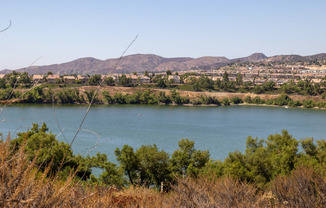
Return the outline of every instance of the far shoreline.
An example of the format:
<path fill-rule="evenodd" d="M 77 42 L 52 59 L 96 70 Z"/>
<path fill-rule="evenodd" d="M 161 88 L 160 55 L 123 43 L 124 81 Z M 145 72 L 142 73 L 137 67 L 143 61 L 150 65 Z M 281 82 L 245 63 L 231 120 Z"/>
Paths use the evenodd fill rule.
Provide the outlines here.
<path fill-rule="evenodd" d="M 286 105 L 281 106 L 277 105 L 260 104 L 246 103 L 235 104 L 231 103 L 228 105 L 205 104 L 196 105 L 194 104 L 174 104 L 176 103 L 166 104 L 162 103 L 156 104 L 124 104 L 114 103 L 110 104 L 106 103 L 95 103 L 91 105 L 94 106 L 112 106 L 116 105 L 123 106 L 127 105 L 138 106 L 136 105 L 143 106 L 170 106 L 191 107 L 227 107 L 238 106 L 269 107 L 280 108 L 284 108 L 289 109 L 287 108 L 296 109 L 303 109 L 322 110 L 326 110 L 326 109 L 316 107 L 310 108 L 306 108 L 302 106 L 293 107 Z M 0 108 L 5 107 L 23 105 L 42 105 L 47 106 L 45 105 L 65 106 L 69 106 L 73 107 L 75 106 L 84 107 L 88 107 L 90 103 L 67 103 L 63 104 L 59 103 L 36 103 L 16 102 L 10 102 L 8 106 L 2 102 L 0 102 Z"/>

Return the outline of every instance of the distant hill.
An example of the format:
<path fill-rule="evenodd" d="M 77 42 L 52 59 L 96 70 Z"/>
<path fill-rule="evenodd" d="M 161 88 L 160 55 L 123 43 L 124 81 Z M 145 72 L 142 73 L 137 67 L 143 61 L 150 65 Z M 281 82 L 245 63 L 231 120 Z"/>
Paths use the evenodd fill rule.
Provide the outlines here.
<path fill-rule="evenodd" d="M 136 54 L 123 57 L 117 66 L 118 58 L 113 59 L 101 60 L 89 57 L 77 59 L 66 63 L 41 66 L 33 66 L 16 70 L 18 72 L 27 72 L 30 74 L 45 74 L 50 71 L 56 74 L 97 74 L 120 73 L 142 72 L 146 71 L 151 72 L 167 71 L 168 70 L 175 71 L 180 70 L 184 71 L 194 69 L 216 69 L 234 62 L 292 62 L 305 61 L 318 60 L 318 61 L 326 59 L 326 53 L 323 53 L 309 56 L 291 55 L 280 55 L 269 57 L 266 56 L 262 53 L 255 53 L 249 56 L 233 59 L 228 59 L 224 57 L 215 57 L 209 56 L 197 58 L 182 57 L 172 58 L 166 58 L 151 54 Z M 9 73 L 12 71 L 7 69 L 0 71 L 1 74 Z"/>
<path fill-rule="evenodd" d="M 238 58 L 234 59 L 231 60 L 234 62 L 254 62 L 261 61 L 267 58 L 267 56 L 266 56 L 262 53 L 255 53 L 247 57 Z"/>

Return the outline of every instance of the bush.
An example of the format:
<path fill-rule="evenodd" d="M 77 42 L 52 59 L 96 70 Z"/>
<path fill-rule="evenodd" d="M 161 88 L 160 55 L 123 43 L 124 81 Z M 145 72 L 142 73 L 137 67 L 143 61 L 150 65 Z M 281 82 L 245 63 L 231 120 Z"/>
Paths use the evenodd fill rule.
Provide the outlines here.
<path fill-rule="evenodd" d="M 230 103 L 237 104 L 243 103 L 242 99 L 238 97 L 233 97 L 233 99 L 232 97 L 230 101 L 232 102 Z"/>
<path fill-rule="evenodd" d="M 98 91 L 97 93 L 93 88 L 92 90 L 88 91 L 85 90 L 84 92 L 86 95 L 88 103 L 90 103 L 93 99 L 93 103 L 95 104 L 97 103 L 101 103 L 103 102 L 99 99 L 98 95 Z"/>
<path fill-rule="evenodd" d="M 311 100 L 304 100 L 303 103 L 303 107 L 306 108 L 314 108 L 315 107 L 315 103 Z"/>
<path fill-rule="evenodd" d="M 165 92 L 164 91 L 160 91 L 158 96 L 158 100 L 160 103 L 169 104 L 172 102 L 170 96 L 167 96 Z"/>
<path fill-rule="evenodd" d="M 176 103 L 174 104 L 182 105 L 180 104 L 185 104 L 189 103 L 189 97 L 184 97 L 180 96 L 180 93 L 178 92 L 175 91 L 177 90 L 171 90 L 171 98 L 172 102 Z"/>
<path fill-rule="evenodd" d="M 291 107 L 297 107 L 302 105 L 303 104 L 299 101 L 289 101 L 288 105 Z"/>
<path fill-rule="evenodd" d="M 224 98 L 222 99 L 222 103 L 225 107 L 226 106 L 230 105 L 230 102 L 228 98 Z"/>
<path fill-rule="evenodd" d="M 252 103 L 257 104 L 263 104 L 266 102 L 258 96 L 256 96 L 252 101 Z"/>
<path fill-rule="evenodd" d="M 64 89 L 56 93 L 56 95 L 58 98 L 58 102 L 62 104 L 66 104 L 81 103 L 85 103 L 84 97 L 81 95 L 80 94 L 78 89 Z"/>
<path fill-rule="evenodd" d="M 253 103 L 253 102 L 250 96 L 248 96 L 245 98 L 245 102 L 249 104 Z"/>

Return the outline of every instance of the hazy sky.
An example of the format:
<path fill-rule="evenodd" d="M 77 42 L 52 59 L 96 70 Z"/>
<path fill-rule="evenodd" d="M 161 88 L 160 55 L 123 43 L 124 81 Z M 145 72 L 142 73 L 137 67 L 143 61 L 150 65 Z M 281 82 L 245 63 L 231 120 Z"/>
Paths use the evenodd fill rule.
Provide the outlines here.
<path fill-rule="evenodd" d="M 14 69 L 29 66 L 36 60 L 35 65 L 41 65 L 67 62 L 82 57 L 93 57 L 99 59 L 117 58 L 138 33 L 139 37 L 126 54 L 154 54 L 166 57 L 184 57 L 223 56 L 230 58 L 247 56 L 255 52 L 262 52 L 269 56 L 283 54 L 293 54 L 308 55 L 326 52 L 326 0 L 189 0 L 185 1 L 181 0 L 148 1 L 140 0 L 58 0 L 54 1 L 44 0 L 0 0 L 0 31 L 12 21 L 11 28 L 0 34 L 0 69 Z"/>

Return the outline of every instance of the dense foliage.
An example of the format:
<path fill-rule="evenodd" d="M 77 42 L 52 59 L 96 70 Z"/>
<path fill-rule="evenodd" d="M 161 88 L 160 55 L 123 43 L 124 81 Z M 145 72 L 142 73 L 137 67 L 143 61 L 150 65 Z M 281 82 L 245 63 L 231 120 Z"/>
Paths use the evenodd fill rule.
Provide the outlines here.
<path fill-rule="evenodd" d="M 146 187 L 154 186 L 159 187 L 162 181 L 165 184 L 173 184 L 175 181 L 175 177 L 181 176 L 195 178 L 204 176 L 213 177 L 229 176 L 238 180 L 250 182 L 262 187 L 268 184 L 280 175 L 287 175 L 291 174 L 293 170 L 304 165 L 310 166 L 320 173 L 325 175 L 326 165 L 326 140 L 319 140 L 314 142 L 313 138 L 309 138 L 298 140 L 294 138 L 284 129 L 281 134 L 270 135 L 267 139 L 260 139 L 249 136 L 247 139 L 245 152 L 233 152 L 228 155 L 224 161 L 215 161 L 211 159 L 208 151 L 197 150 L 193 141 L 186 139 L 179 140 L 178 149 L 175 150 L 172 155 L 158 148 L 155 144 L 151 145 L 144 145 L 135 150 L 130 145 L 124 145 L 121 149 L 117 148 L 115 151 L 116 159 L 119 164 L 115 164 L 107 160 L 107 155 L 98 153 L 93 157 L 88 156 L 74 155 L 70 146 L 66 143 L 58 141 L 52 133 L 48 133 L 48 129 L 44 123 L 40 128 L 37 124 L 33 124 L 33 127 L 27 132 L 18 133 L 18 137 L 11 141 L 11 147 L 14 151 L 18 151 L 23 146 L 29 160 L 34 162 L 44 172 L 49 165 L 51 168 L 49 174 L 58 174 L 65 178 L 67 178 L 72 170 L 77 169 L 76 176 L 88 183 L 93 184 L 101 184 L 114 185 L 118 187 L 133 185 L 148 186 Z M 102 169 L 102 174 L 97 177 L 91 174 L 94 167 Z M 302 151 L 299 151 L 299 146 L 301 146 Z"/>
<path fill-rule="evenodd" d="M 209 152 L 194 149 L 194 142 L 186 139 L 180 140 L 178 149 L 171 155 L 160 149 L 155 145 L 144 145 L 136 150 L 127 145 L 115 150 L 118 165 L 108 161 L 105 154 L 98 154 L 92 157 L 88 156 L 74 155 L 69 144 L 57 141 L 54 135 L 49 133 L 45 123 L 40 127 L 35 123 L 30 131 L 19 133 L 16 139 L 0 140 L 0 187 L 6 187 L 0 189 L 0 206 L 9 207 L 44 207 L 52 206 L 67 207 L 106 207 L 197 207 L 201 206 L 210 207 L 322 207 L 326 205 L 324 198 L 326 191 L 325 173 L 326 157 L 326 140 L 315 141 L 311 138 L 296 140 L 284 129 L 281 134 L 270 135 L 266 140 L 248 137 L 245 152 L 233 152 L 223 161 L 215 161 L 209 158 Z M 92 167 L 102 168 L 103 172 L 99 177 L 91 176 Z M 170 192 L 160 194 L 151 188 L 160 186 L 160 182 L 164 182 L 164 190 Z"/>

